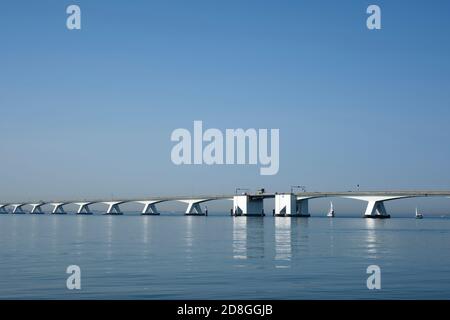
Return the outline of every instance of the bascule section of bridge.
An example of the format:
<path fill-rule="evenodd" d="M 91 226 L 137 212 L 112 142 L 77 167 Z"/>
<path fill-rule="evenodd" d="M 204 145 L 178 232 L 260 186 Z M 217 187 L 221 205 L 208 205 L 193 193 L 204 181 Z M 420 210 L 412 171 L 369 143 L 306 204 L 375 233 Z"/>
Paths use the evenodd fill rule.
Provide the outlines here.
<path fill-rule="evenodd" d="M 153 197 L 137 199 L 65 201 L 41 201 L 0 203 L 0 214 L 40 214 L 49 213 L 57 215 L 67 214 L 66 207 L 69 205 L 77 207 L 75 213 L 79 215 L 92 215 L 91 205 L 101 204 L 105 207 L 104 214 L 109 215 L 122 215 L 121 204 L 132 203 L 142 205 L 141 215 L 159 215 L 158 204 L 165 202 L 174 201 L 186 204 L 185 215 L 200 216 L 208 216 L 207 207 L 201 205 L 207 202 L 217 200 L 227 200 L 232 201 L 232 207 L 229 213 L 233 216 L 265 216 L 264 201 L 268 199 L 274 199 L 274 209 L 270 214 L 280 217 L 310 217 L 309 206 L 309 201 L 320 198 L 347 198 L 366 202 L 366 208 L 363 216 L 367 218 L 390 218 L 385 206 L 385 202 L 404 198 L 423 197 L 450 197 L 450 191 L 382 191 L 360 192 L 351 191 L 347 192 L 308 192 L 304 191 L 299 193 L 266 193 L 262 188 L 263 192 L 226 195 L 195 196 L 191 197 Z"/>

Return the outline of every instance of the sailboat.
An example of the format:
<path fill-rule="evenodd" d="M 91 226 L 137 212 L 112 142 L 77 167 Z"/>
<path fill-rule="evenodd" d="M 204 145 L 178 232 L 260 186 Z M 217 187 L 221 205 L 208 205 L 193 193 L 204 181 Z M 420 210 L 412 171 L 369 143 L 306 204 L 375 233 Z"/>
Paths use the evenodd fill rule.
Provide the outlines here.
<path fill-rule="evenodd" d="M 327 212 L 327 217 L 333 217 L 335 216 L 334 207 L 333 209 L 333 204 L 334 203 L 330 202 L 330 208 L 328 214 Z"/>
<path fill-rule="evenodd" d="M 419 214 L 418 210 L 416 206 L 415 217 L 417 219 L 423 219 L 423 216 L 420 212 Z"/>

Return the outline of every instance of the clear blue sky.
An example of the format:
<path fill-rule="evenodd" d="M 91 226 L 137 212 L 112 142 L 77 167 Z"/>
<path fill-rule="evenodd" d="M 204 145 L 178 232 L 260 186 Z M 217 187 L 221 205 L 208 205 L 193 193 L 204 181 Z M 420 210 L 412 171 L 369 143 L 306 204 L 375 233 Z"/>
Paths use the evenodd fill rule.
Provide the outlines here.
<path fill-rule="evenodd" d="M 210 193 L 233 193 L 235 187 L 264 187 L 271 191 L 287 191 L 292 184 L 306 185 L 309 190 L 351 190 L 359 183 L 362 189 L 450 189 L 450 1 L 83 1 L 16 1 L 2 1 L 0 8 L 0 197 L 2 201 L 32 199 Z M 280 172 L 274 176 L 260 176 L 257 166 L 175 166 L 170 159 L 170 133 L 177 128 L 192 128 L 192 120 L 203 120 L 205 128 L 280 128 Z M 82 9 L 82 31 L 67 31 L 65 8 L 77 3 Z M 382 8 L 382 31 L 369 31 L 366 27 L 366 7 L 376 3 Z"/>

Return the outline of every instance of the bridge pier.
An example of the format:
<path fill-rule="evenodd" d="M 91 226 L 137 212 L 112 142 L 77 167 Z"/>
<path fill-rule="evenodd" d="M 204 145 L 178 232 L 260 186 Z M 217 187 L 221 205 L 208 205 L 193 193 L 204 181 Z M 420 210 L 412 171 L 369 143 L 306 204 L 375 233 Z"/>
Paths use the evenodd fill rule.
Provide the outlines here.
<path fill-rule="evenodd" d="M 33 207 L 32 208 L 30 212 L 30 214 L 44 214 L 44 213 L 41 208 L 45 203 L 39 203 L 35 204 L 29 204 Z"/>
<path fill-rule="evenodd" d="M 233 210 L 232 212 L 234 216 L 264 216 L 264 208 L 263 204 L 264 196 L 254 195 L 256 196 L 246 195 L 237 195 L 233 197 Z"/>
<path fill-rule="evenodd" d="M 310 217 L 309 208 L 309 204 L 308 199 L 311 199 L 309 198 L 305 198 L 299 197 L 301 198 L 297 198 L 297 213 L 293 216 L 302 217 Z"/>
<path fill-rule="evenodd" d="M 387 214 L 384 204 L 384 201 L 368 201 L 368 202 L 364 216 L 365 218 L 369 218 L 382 219 L 390 218 L 390 216 L 391 215 Z"/>
<path fill-rule="evenodd" d="M 390 218 L 390 215 L 388 214 L 384 205 L 384 202 L 392 200 L 404 198 L 408 198 L 408 195 L 404 196 L 403 195 L 399 196 L 374 196 L 368 195 L 370 196 L 344 196 L 347 198 L 365 201 L 367 202 L 367 206 L 364 215 L 365 218 L 383 219 Z"/>
<path fill-rule="evenodd" d="M 53 205 L 54 209 L 53 207 L 52 214 L 66 214 L 66 213 L 63 207 L 66 203 L 51 203 L 51 205 Z"/>
<path fill-rule="evenodd" d="M 158 201 L 154 200 L 156 201 L 138 201 L 138 203 L 143 204 L 144 204 L 144 207 L 142 211 L 141 215 L 159 215 L 161 214 L 157 211 L 156 204 L 162 201 Z"/>
<path fill-rule="evenodd" d="M 308 201 L 309 197 L 298 197 L 291 193 L 287 194 L 275 194 L 275 216 L 300 217 L 310 217 L 309 210 L 309 206 Z"/>
<path fill-rule="evenodd" d="M 12 204 L 13 209 L 12 212 L 14 214 L 25 214 L 25 213 L 22 208 L 25 204 Z"/>
<path fill-rule="evenodd" d="M 287 194 L 276 194 L 275 197 L 275 216 L 290 216 L 297 213 L 297 201 L 296 196 L 291 193 Z"/>
<path fill-rule="evenodd" d="M 200 204 L 209 200 L 210 199 L 191 199 L 187 200 L 179 200 L 180 202 L 187 203 L 188 205 L 185 215 L 194 216 L 205 216 L 205 213 L 203 212 L 202 211 Z"/>
<path fill-rule="evenodd" d="M 7 212 L 6 207 L 10 204 L 0 204 L 0 214 L 8 214 L 8 210 Z"/>
<path fill-rule="evenodd" d="M 111 202 L 103 202 L 103 203 L 108 205 L 108 209 L 107 210 L 106 215 L 123 215 L 123 214 L 120 209 L 119 205 L 125 202 L 121 201 L 113 201 Z"/>
<path fill-rule="evenodd" d="M 79 206 L 78 211 L 77 209 L 77 214 L 84 215 L 90 215 L 94 214 L 90 211 L 89 205 L 93 204 L 93 202 L 81 202 L 77 203 L 74 203 Z"/>

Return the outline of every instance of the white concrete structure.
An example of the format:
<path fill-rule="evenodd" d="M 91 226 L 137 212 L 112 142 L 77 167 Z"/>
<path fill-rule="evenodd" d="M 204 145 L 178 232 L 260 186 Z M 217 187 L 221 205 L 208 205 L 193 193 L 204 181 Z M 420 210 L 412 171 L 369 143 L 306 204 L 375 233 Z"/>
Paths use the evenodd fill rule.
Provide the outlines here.
<path fill-rule="evenodd" d="M 250 216 L 264 216 L 264 208 L 263 204 L 264 196 L 262 195 L 237 195 L 233 197 L 233 215 L 237 216 L 241 215 Z"/>
<path fill-rule="evenodd" d="M 6 209 L 7 206 L 9 206 L 9 204 L 0 204 L 0 214 L 6 214 L 8 213 Z"/>
<path fill-rule="evenodd" d="M 44 203 L 34 203 L 29 205 L 33 206 L 32 207 L 31 212 L 30 210 L 30 214 L 42 214 L 44 213 L 41 208 L 41 207 L 46 204 Z"/>
<path fill-rule="evenodd" d="M 275 194 L 275 216 L 289 216 L 306 217 L 310 217 L 309 211 L 308 200 L 312 197 L 299 197 L 292 193 L 284 193 L 280 194 Z"/>
<path fill-rule="evenodd" d="M 67 204 L 67 203 L 60 202 L 58 203 L 51 203 L 49 204 L 53 206 L 52 214 L 66 214 L 66 212 L 64 210 L 63 206 Z"/>
<path fill-rule="evenodd" d="M 348 196 L 347 198 L 365 201 L 367 202 L 367 206 L 364 215 L 365 218 L 390 218 L 390 216 L 385 209 L 384 202 L 387 201 L 404 198 L 408 198 L 410 196 Z"/>
<path fill-rule="evenodd" d="M 290 193 L 286 194 L 282 193 L 284 194 L 276 194 L 275 197 L 275 215 L 278 216 L 289 216 L 295 214 L 297 214 L 297 198 L 294 194 Z"/>
<path fill-rule="evenodd" d="M 188 204 L 188 206 L 186 210 L 185 215 L 198 215 L 202 216 L 206 214 L 203 212 L 202 211 L 200 204 L 207 201 L 209 201 L 212 199 L 184 199 L 182 200 L 178 200 L 176 201 L 182 202 Z"/>
<path fill-rule="evenodd" d="M 93 213 L 90 210 L 89 205 L 94 204 L 94 202 L 76 202 L 78 203 L 73 203 L 79 206 L 78 211 L 77 209 L 77 214 L 85 214 L 90 215 Z"/>
<path fill-rule="evenodd" d="M 141 214 L 144 215 L 157 215 L 161 214 L 157 211 L 156 204 L 157 204 L 164 201 L 162 200 L 147 200 L 143 201 L 137 201 L 138 203 L 143 204 L 144 204 L 144 207 Z"/>
<path fill-rule="evenodd" d="M 119 205 L 124 203 L 127 201 L 109 201 L 107 202 L 101 202 L 104 204 L 108 205 L 108 208 L 106 214 L 109 215 L 121 215 L 123 214 L 120 209 Z"/>
<path fill-rule="evenodd" d="M 22 208 L 22 207 L 27 204 L 11 204 L 11 205 L 13 208 L 12 213 L 15 214 L 23 214 L 25 213 Z"/>
<path fill-rule="evenodd" d="M 167 201 L 178 201 L 188 204 L 186 215 L 205 215 L 200 205 L 203 202 L 215 200 L 233 200 L 232 215 L 255 215 L 259 216 L 264 215 L 264 208 L 263 203 L 265 199 L 275 198 L 275 214 L 287 216 L 309 216 L 309 200 L 316 198 L 334 197 L 355 199 L 368 202 L 363 216 L 369 218 L 386 218 L 390 217 L 386 210 L 384 203 L 391 200 L 416 197 L 450 197 L 450 191 L 370 191 L 362 192 L 358 191 L 336 192 L 308 192 L 305 191 L 297 193 L 265 193 L 230 195 L 206 195 L 190 197 L 147 197 L 135 199 L 119 199 L 111 200 L 99 199 L 71 201 L 45 201 L 23 202 L 12 204 L 9 202 L 3 202 L 0 206 L 0 213 L 8 213 L 6 208 L 10 206 L 13 213 L 25 213 L 22 206 L 29 205 L 32 207 L 30 213 L 43 213 L 42 206 L 47 204 L 53 206 L 52 214 L 65 214 L 64 205 L 73 204 L 79 205 L 77 214 L 90 214 L 89 205 L 96 203 L 103 203 L 109 206 L 105 214 L 122 214 L 119 206 L 120 204 L 132 202 L 145 205 L 141 214 L 159 214 L 156 208 L 156 203 Z"/>

